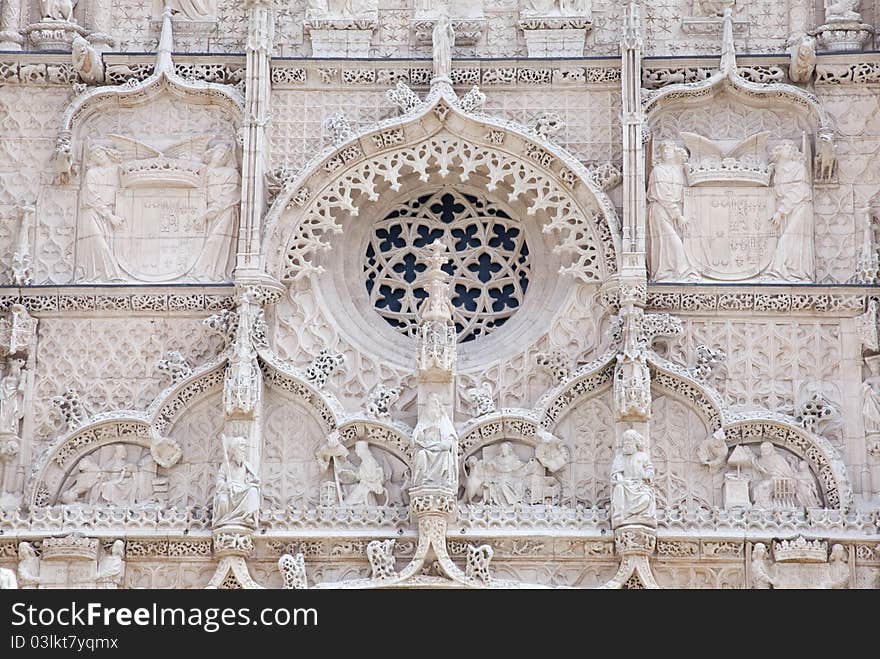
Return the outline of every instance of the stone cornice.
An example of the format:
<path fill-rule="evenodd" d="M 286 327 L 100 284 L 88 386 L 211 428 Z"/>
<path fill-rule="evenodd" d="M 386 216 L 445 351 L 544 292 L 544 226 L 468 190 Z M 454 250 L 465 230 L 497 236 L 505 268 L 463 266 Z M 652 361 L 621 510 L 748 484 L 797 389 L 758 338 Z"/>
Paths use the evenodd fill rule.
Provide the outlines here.
<path fill-rule="evenodd" d="M 209 313 L 233 307 L 234 288 L 232 284 L 214 285 L 111 285 L 10 287 L 0 288 L 0 312 L 7 310 L 12 304 L 21 303 L 33 315 L 77 313 L 82 312 L 122 312 L 126 314 L 141 312 L 153 314 L 157 312 L 186 313 Z"/>
<path fill-rule="evenodd" d="M 855 316 L 864 312 L 869 297 L 880 295 L 880 287 L 875 286 L 841 285 L 777 285 L 741 283 L 737 284 L 667 284 L 649 283 L 647 307 L 653 311 L 733 313 L 752 312 L 789 314 L 793 313 L 816 314 L 835 316 Z"/>

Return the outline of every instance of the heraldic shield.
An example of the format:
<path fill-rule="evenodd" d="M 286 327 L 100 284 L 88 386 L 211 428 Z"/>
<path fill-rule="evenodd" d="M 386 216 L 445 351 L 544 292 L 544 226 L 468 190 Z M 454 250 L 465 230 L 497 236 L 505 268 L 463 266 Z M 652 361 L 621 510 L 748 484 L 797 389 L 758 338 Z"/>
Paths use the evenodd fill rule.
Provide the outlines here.
<path fill-rule="evenodd" d="M 721 280 L 741 280 L 758 275 L 770 264 L 776 249 L 777 233 L 770 222 L 775 210 L 775 197 L 772 188 L 762 186 L 722 187 L 687 187 L 684 192 L 684 214 L 686 221 L 684 236 L 684 247 L 689 260 L 698 266 L 705 277 Z"/>
<path fill-rule="evenodd" d="M 116 213 L 126 221 L 115 233 L 112 247 L 120 267 L 134 278 L 150 281 L 169 281 L 185 275 L 194 265 L 202 249 L 206 237 L 204 217 L 206 209 L 206 193 L 204 189 L 181 189 L 148 187 L 139 189 L 123 189 L 118 191 L 116 197 Z"/>
<path fill-rule="evenodd" d="M 136 140 L 112 135 L 116 148 L 128 157 L 119 165 L 119 184 L 115 196 L 115 214 L 125 221 L 113 231 L 111 249 L 120 269 L 137 280 L 159 282 L 177 279 L 187 274 L 196 262 L 206 240 L 205 214 L 207 207 L 207 192 L 204 181 L 204 152 L 211 135 L 187 139 L 161 151 Z"/>

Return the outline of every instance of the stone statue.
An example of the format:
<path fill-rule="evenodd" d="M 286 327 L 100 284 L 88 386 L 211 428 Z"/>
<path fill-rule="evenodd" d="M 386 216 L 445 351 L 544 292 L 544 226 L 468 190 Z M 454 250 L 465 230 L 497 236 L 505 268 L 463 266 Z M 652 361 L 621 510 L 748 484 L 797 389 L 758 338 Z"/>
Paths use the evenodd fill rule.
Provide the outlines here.
<path fill-rule="evenodd" d="M 24 402 L 27 378 L 24 369 L 25 361 L 15 358 L 7 359 L 5 372 L 0 382 L 0 435 L 13 435 L 18 436 L 19 422 L 24 417 Z"/>
<path fill-rule="evenodd" d="M 647 195 L 648 207 L 648 231 L 650 240 L 649 255 L 651 278 L 655 280 L 678 280 L 698 276 L 697 270 L 688 262 L 681 235 L 685 227 L 685 219 L 683 214 L 684 192 L 686 180 L 683 166 L 687 159 L 687 151 L 671 142 L 661 142 L 658 147 L 659 161 L 653 167 L 648 185 Z"/>
<path fill-rule="evenodd" d="M 864 358 L 870 374 L 864 379 L 862 386 L 862 411 L 864 427 L 866 437 L 876 436 L 880 435 L 880 355 L 875 355 Z"/>
<path fill-rule="evenodd" d="M 102 468 L 103 476 L 100 488 L 100 499 L 112 505 L 121 506 L 133 503 L 133 498 L 135 481 L 136 465 L 130 465 L 127 461 L 127 450 L 125 444 L 117 444 L 114 448 L 113 458 Z"/>
<path fill-rule="evenodd" d="M 540 426 L 536 433 L 536 438 L 538 442 L 535 449 L 535 456 L 539 463 L 551 473 L 558 471 L 568 463 L 570 459 L 570 453 L 568 449 L 562 441 L 551 433 Z"/>
<path fill-rule="evenodd" d="M 611 475 L 612 492 L 611 501 L 611 519 L 613 528 L 628 524 L 641 524 L 649 526 L 656 526 L 656 496 L 651 483 L 655 473 L 654 467 L 650 460 L 645 439 L 637 430 L 629 429 L 624 432 L 621 439 L 621 447 L 615 454 L 612 464 Z"/>
<path fill-rule="evenodd" d="M 457 447 L 458 439 L 454 426 L 437 394 L 430 394 L 424 412 L 420 417 L 413 433 L 413 441 L 419 449 L 416 454 L 413 471 L 413 487 L 427 486 L 450 487 L 456 490 L 457 476 Z"/>
<path fill-rule="evenodd" d="M 794 82 L 809 82 L 815 69 L 816 61 L 816 38 L 805 33 L 800 35 L 795 35 L 788 41 L 790 59 L 789 70 L 789 77 Z"/>
<path fill-rule="evenodd" d="M 224 449 L 224 461 L 219 471 L 214 499 L 214 527 L 232 525 L 256 528 L 260 502 L 259 480 L 254 468 L 246 461 L 247 449 L 247 440 L 243 437 L 234 436 L 228 437 L 221 435 Z"/>
<path fill-rule="evenodd" d="M 115 150 L 96 144 L 89 152 L 90 163 L 85 172 L 81 196 L 77 251 L 77 266 L 80 272 L 80 281 L 111 281 L 123 279 L 110 246 L 114 229 L 121 226 L 124 220 L 115 213 L 115 193 L 119 186 L 119 174 L 116 162 L 117 156 Z"/>
<path fill-rule="evenodd" d="M 758 589 L 769 589 L 775 587 L 774 580 L 771 575 L 766 546 L 762 543 L 758 543 L 753 546 L 750 566 L 753 588 Z"/>
<path fill-rule="evenodd" d="M 820 582 L 820 588 L 827 589 L 844 589 L 848 588 L 850 579 L 850 569 L 847 560 L 846 550 L 842 544 L 834 544 L 831 549 L 829 560 L 826 571 L 827 577 Z"/>
<path fill-rule="evenodd" d="M 71 486 L 61 494 L 60 499 L 62 503 L 67 504 L 84 503 L 90 505 L 94 503 L 97 495 L 96 486 L 102 481 L 102 474 L 100 469 L 94 460 L 91 457 L 87 456 L 81 459 L 77 466 L 77 473 Z"/>
<path fill-rule="evenodd" d="M 69 22 L 73 22 L 73 14 L 76 3 L 76 0 L 40 0 L 41 15 L 44 20 L 52 20 Z"/>
<path fill-rule="evenodd" d="M 32 544 L 28 542 L 21 542 L 18 547 L 19 551 L 18 576 L 18 583 L 21 588 L 36 588 L 39 586 L 40 560 Z"/>
<path fill-rule="evenodd" d="M 382 505 L 388 505 L 389 494 L 385 487 L 386 476 L 382 467 L 370 451 L 368 443 L 362 440 L 355 442 L 354 451 L 361 461 L 357 469 L 350 466 L 338 467 L 340 480 L 345 483 L 354 483 L 354 486 L 344 498 L 345 505 L 376 505 L 379 495 L 384 499 Z"/>
<path fill-rule="evenodd" d="M 73 40 L 71 47 L 72 49 L 71 57 L 73 66 L 80 78 L 87 84 L 94 85 L 103 83 L 105 78 L 105 72 L 100 53 L 82 36 L 78 35 Z"/>
<path fill-rule="evenodd" d="M 342 444 L 340 435 L 338 430 L 333 430 L 328 436 L 325 443 L 318 448 L 315 455 L 318 464 L 321 471 L 326 471 L 332 466 L 337 502 L 342 503 L 344 498 L 340 482 L 340 465 L 344 464 L 349 452 L 347 448 Z"/>
<path fill-rule="evenodd" d="M 500 453 L 492 458 L 483 460 L 483 467 L 485 471 L 487 483 L 486 492 L 487 503 L 498 505 L 511 505 L 521 503 L 525 497 L 525 491 L 528 463 L 520 459 L 513 450 L 512 446 L 508 441 L 500 444 Z"/>
<path fill-rule="evenodd" d="M 240 199 L 240 177 L 236 164 L 233 146 L 225 142 L 220 142 L 207 150 L 206 155 L 205 187 L 207 194 L 208 206 L 203 217 L 206 228 L 206 239 L 198 259 L 192 269 L 193 276 L 201 280 L 219 281 L 228 278 L 232 241 L 236 228 Z"/>
<path fill-rule="evenodd" d="M 807 508 L 816 508 L 821 506 L 821 502 L 815 480 L 810 469 L 808 464 L 805 460 L 801 460 L 798 465 L 796 476 L 797 484 L 797 497 L 801 504 Z"/>
<path fill-rule="evenodd" d="M 433 29 L 432 35 L 433 53 L 433 70 L 434 78 L 448 78 L 451 72 L 452 62 L 452 50 L 455 40 L 455 35 L 448 12 L 444 12 L 437 20 Z"/>
<path fill-rule="evenodd" d="M 857 22 L 862 20 L 861 14 L 857 11 L 860 5 L 860 0 L 825 0 L 825 22 L 844 21 L 848 22 L 852 21 Z"/>
<path fill-rule="evenodd" d="M 124 556 L 124 550 L 125 546 L 123 540 L 115 540 L 109 553 L 105 554 L 99 561 L 96 576 L 96 581 L 105 587 L 113 588 L 117 588 L 121 587 L 123 583 L 125 567 Z"/>
<path fill-rule="evenodd" d="M 186 18 L 192 20 L 208 20 L 216 18 L 217 12 L 217 0 L 163 0 L 164 5 L 179 13 Z"/>
<path fill-rule="evenodd" d="M 18 585 L 15 573 L 13 570 L 5 568 L 0 568 L 0 590 L 9 589 L 17 589 Z"/>
<path fill-rule="evenodd" d="M 794 507 L 798 504 L 808 506 L 809 498 L 805 499 L 801 496 L 798 477 L 794 469 L 785 458 L 777 449 L 775 445 L 768 441 L 760 443 L 759 455 L 753 458 L 752 467 L 760 478 L 753 485 L 753 499 L 756 506 L 767 509 Z"/>
<path fill-rule="evenodd" d="M 776 210 L 771 220 L 773 226 L 781 231 L 774 257 L 765 274 L 786 281 L 811 281 L 814 275 L 814 221 L 810 170 L 806 159 L 795 143 L 790 141 L 779 145 L 771 151 L 771 160 L 774 165 L 773 184 L 776 201 Z"/>
<path fill-rule="evenodd" d="M 484 502 L 487 502 L 486 485 L 487 476 L 485 466 L 482 460 L 473 455 L 468 457 L 463 468 L 465 479 L 463 501 L 467 503 L 474 503 L 476 499 L 480 499 Z"/>

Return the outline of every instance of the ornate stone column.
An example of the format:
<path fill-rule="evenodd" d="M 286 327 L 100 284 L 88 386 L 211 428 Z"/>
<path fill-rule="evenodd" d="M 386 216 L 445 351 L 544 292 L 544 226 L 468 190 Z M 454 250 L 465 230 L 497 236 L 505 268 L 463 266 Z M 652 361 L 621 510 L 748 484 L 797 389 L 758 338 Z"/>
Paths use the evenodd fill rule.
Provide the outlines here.
<path fill-rule="evenodd" d="M 242 130 L 242 174 L 240 222 L 235 277 L 237 282 L 252 284 L 266 280 L 260 269 L 260 230 L 266 202 L 265 183 L 268 155 L 267 130 L 271 90 L 271 65 L 270 60 L 274 34 L 274 4 L 272 0 L 249 0 L 245 3 L 249 13 L 248 36 L 246 51 L 246 79 L 244 116 Z"/>
<path fill-rule="evenodd" d="M 21 12 L 21 4 L 22 0 L 2 0 L 2 7 L 0 7 L 0 50 L 16 51 L 20 51 L 25 40 L 20 32 Z"/>
<path fill-rule="evenodd" d="M 0 317 L 0 507 L 19 506 L 24 478 L 24 466 L 31 463 L 31 443 L 22 439 L 30 434 L 30 420 L 25 412 L 30 408 L 34 381 L 37 320 L 31 317 L 22 304 L 12 304 L 8 316 Z"/>
<path fill-rule="evenodd" d="M 112 4 L 111 0 L 93 0 L 91 7 L 91 31 L 88 38 L 90 42 L 98 52 L 102 52 L 110 50 L 116 45 L 116 41 L 110 33 L 112 22 Z"/>
<path fill-rule="evenodd" d="M 644 151 L 642 137 L 645 128 L 641 102 L 641 27 L 637 2 L 631 2 L 626 12 L 623 38 L 621 43 L 622 75 L 624 198 L 622 255 L 618 295 L 619 303 L 620 343 L 614 377 L 615 450 L 611 478 L 612 488 L 611 521 L 615 536 L 615 545 L 621 561 L 618 573 L 605 587 L 657 587 L 650 569 L 649 558 L 656 545 L 656 500 L 650 481 L 653 476 L 650 454 L 648 421 L 651 415 L 650 374 L 647 363 L 647 349 L 642 324 L 646 299 L 645 221 L 646 215 Z"/>

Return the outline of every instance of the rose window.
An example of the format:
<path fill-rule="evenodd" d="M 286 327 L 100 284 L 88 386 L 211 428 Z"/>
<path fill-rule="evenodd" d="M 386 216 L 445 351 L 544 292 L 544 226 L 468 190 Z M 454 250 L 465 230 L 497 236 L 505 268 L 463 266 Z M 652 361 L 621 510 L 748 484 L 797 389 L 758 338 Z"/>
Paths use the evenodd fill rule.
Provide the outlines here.
<path fill-rule="evenodd" d="M 450 260 L 443 268 L 450 276 L 454 320 L 460 341 L 468 341 L 486 335 L 505 323 L 520 307 L 529 284 L 530 270 L 529 251 L 522 228 L 502 207 L 484 198 L 444 188 L 432 194 L 426 194 L 399 205 L 373 226 L 365 253 L 364 270 L 366 287 L 373 307 L 389 324 L 407 335 L 414 335 L 417 327 L 417 310 L 427 294 L 422 285 L 421 275 L 427 268 L 427 246 L 439 239 L 450 247 Z"/>

